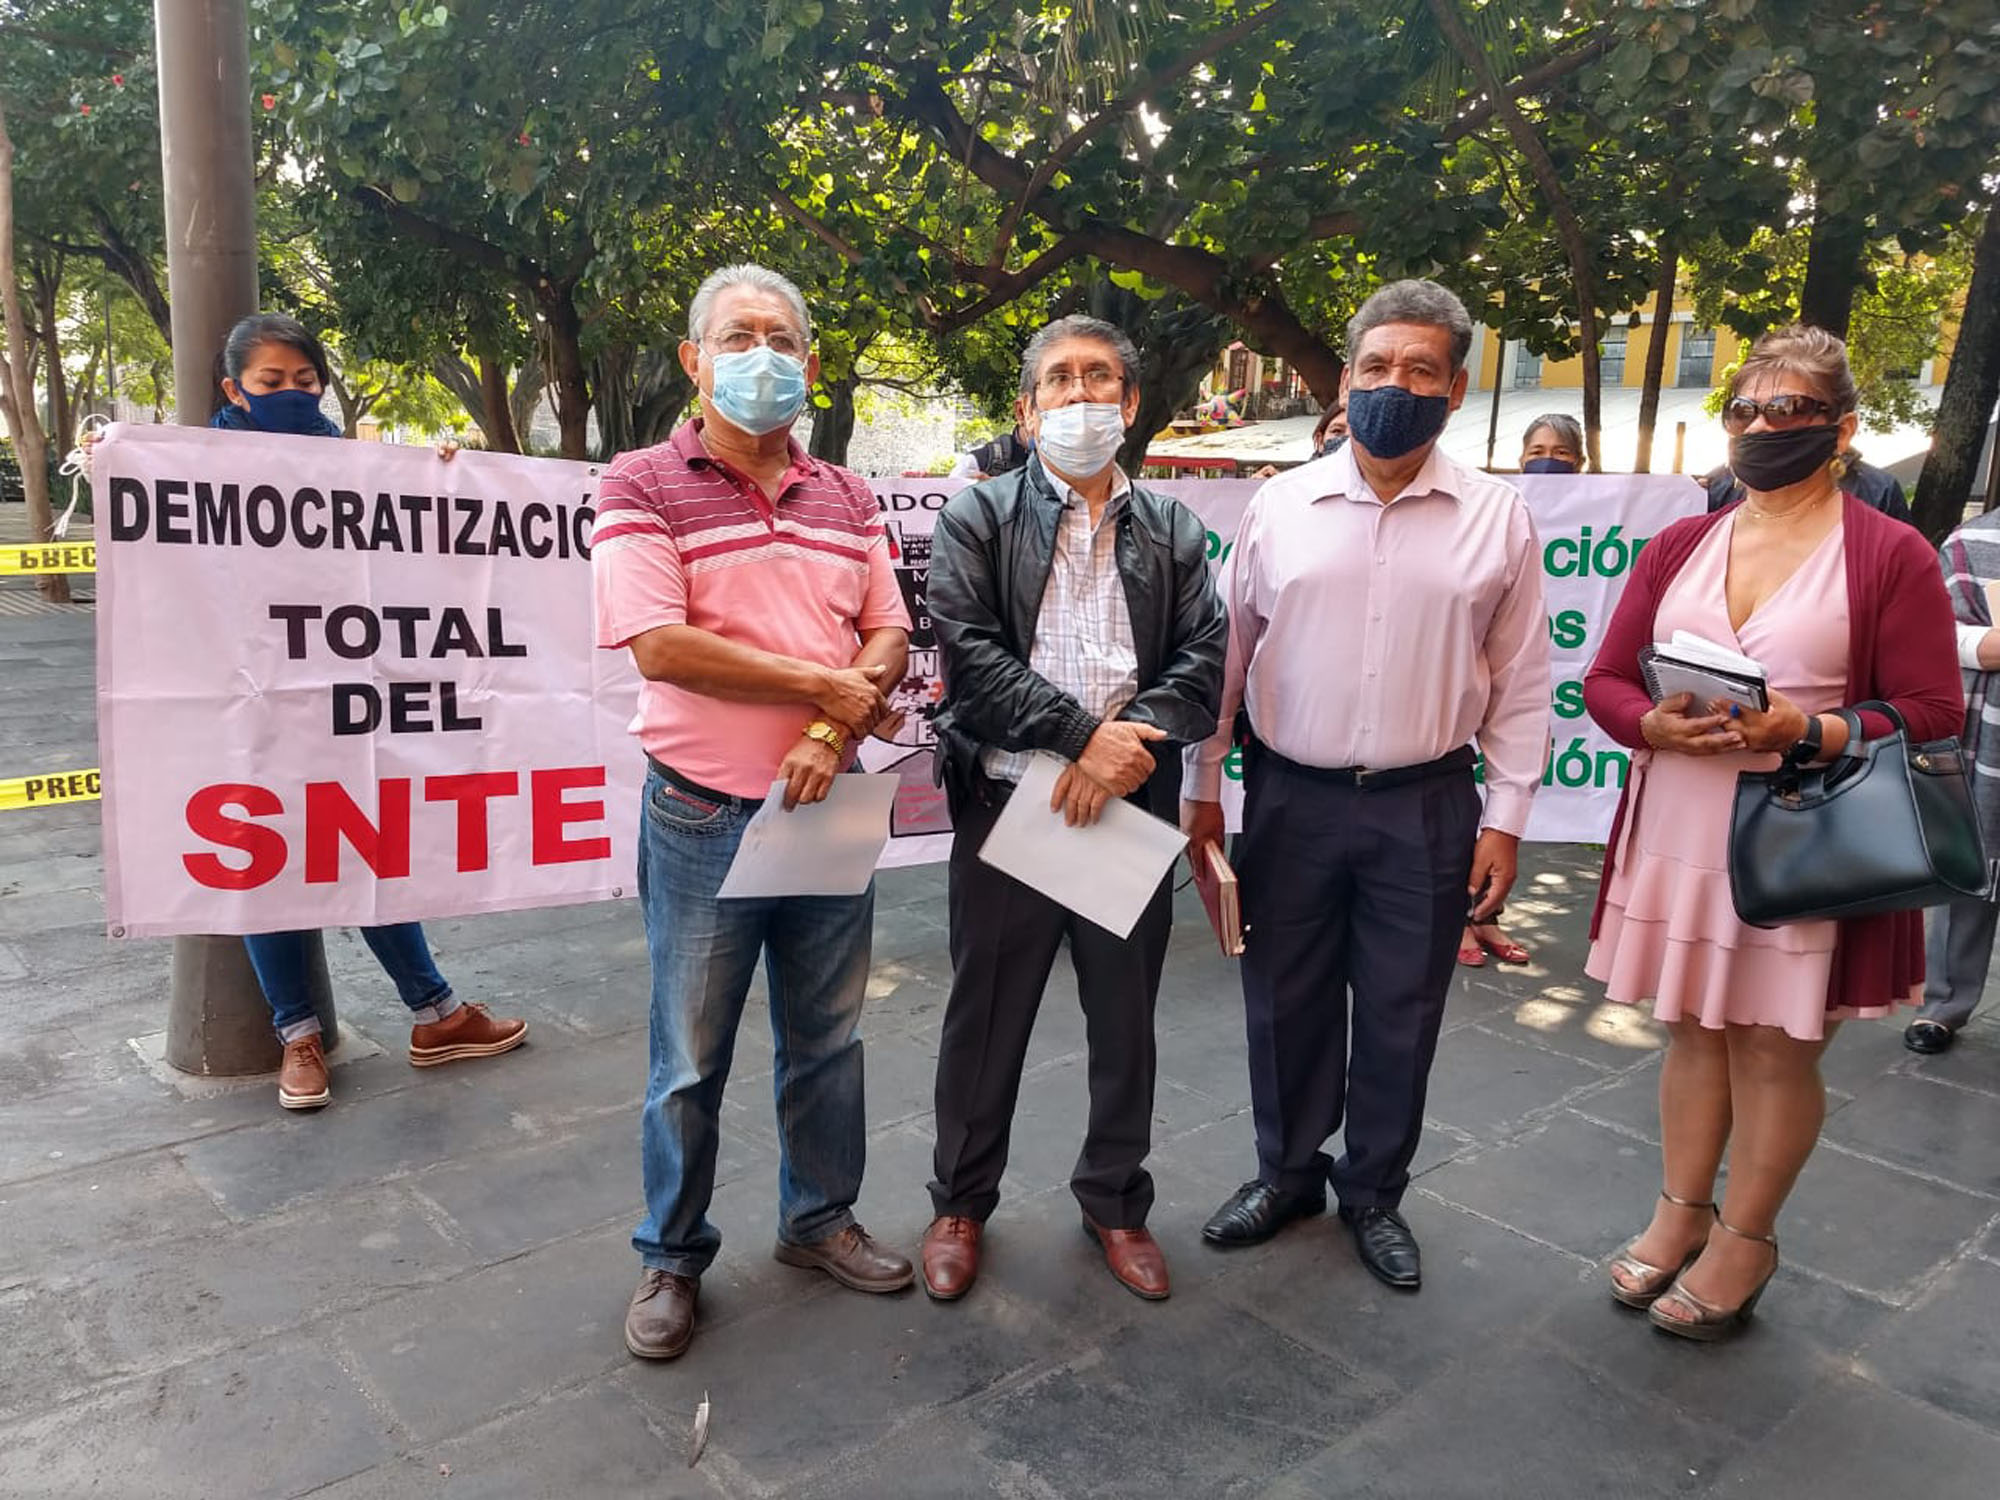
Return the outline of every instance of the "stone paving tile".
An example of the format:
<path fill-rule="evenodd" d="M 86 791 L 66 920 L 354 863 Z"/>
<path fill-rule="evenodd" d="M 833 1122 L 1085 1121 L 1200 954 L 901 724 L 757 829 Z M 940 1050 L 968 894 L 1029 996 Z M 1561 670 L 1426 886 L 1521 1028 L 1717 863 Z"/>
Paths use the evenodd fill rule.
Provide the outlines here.
<path fill-rule="evenodd" d="M 0 1351 L 7 1351 L 0 1359 L 0 1422 L 72 1399 L 87 1388 L 93 1378 L 62 1309 L 54 1299 L 37 1295 L 34 1288 L 18 1287 L 11 1290 L 0 1288 Z"/>
<path fill-rule="evenodd" d="M 2000 1138 L 2000 1094 L 1986 1094 L 1917 1077 L 1892 1074 L 1879 1079 L 1827 1124 L 1827 1137 L 1865 1153 L 1978 1192 L 2000 1196 L 2000 1153 L 1993 1146 Z"/>
<path fill-rule="evenodd" d="M 2000 1468 L 2000 1439 L 1882 1386 L 1836 1374 L 1802 1401 L 1787 1422 L 1729 1466 L 1712 1495 L 1760 1500 L 1820 1500 L 1833 1493 L 1858 1497 L 1920 1495 L 1926 1500 L 1990 1500 Z"/>
<path fill-rule="evenodd" d="M 138 1248 L 106 1247 L 81 1272 L 50 1277 L 54 1297 L 66 1309 L 95 1370 L 103 1375 L 143 1372 L 301 1328 L 327 1313 L 416 1286 L 432 1286 L 468 1269 L 474 1262 L 405 1193 L 377 1188 L 266 1220 L 243 1230 L 230 1228 Z"/>
<path fill-rule="evenodd" d="M 935 1304 L 915 1289 L 881 1297 L 843 1289 L 721 1329 L 703 1328 L 687 1355 L 659 1366 L 632 1361 L 618 1379 L 664 1428 L 681 1431 L 705 1391 L 714 1411 L 710 1450 L 752 1486 L 778 1491 L 842 1468 L 898 1430 L 1035 1368 L 1080 1353 L 1078 1339 L 1024 1304 L 988 1288 L 955 1304 Z"/>
<path fill-rule="evenodd" d="M 1909 1314 L 1884 1324 L 1857 1361 L 1857 1370 L 1883 1386 L 1980 1425 L 2000 1438 L 2000 1405 L 1994 1398 L 2000 1387 L 2000 1265 L 1970 1259 L 1955 1266 L 1940 1279 Z"/>
<path fill-rule="evenodd" d="M 625 1284 L 633 1264 L 624 1230 L 587 1234 L 336 1318 L 324 1331 L 362 1385 L 422 1445 L 484 1424 L 503 1411 L 528 1404 L 543 1393 L 614 1372 L 628 1360 L 622 1341 Z M 495 1358 L 493 1352 L 511 1347 L 533 1351 L 533 1359 Z"/>
<path fill-rule="evenodd" d="M 1907 1301 L 1935 1269 L 1970 1245 L 2000 1210 L 1999 1204 L 1822 1146 L 1810 1157 L 1778 1226 L 1785 1262 L 1828 1275 L 1851 1287 L 1897 1302 Z"/>
<path fill-rule="evenodd" d="M 151 1153 L 0 1188 L 0 1284 L 11 1273 L 35 1272 L 44 1275 L 91 1261 L 117 1247 L 132 1247 L 156 1239 L 223 1227 L 227 1221 L 179 1160 L 165 1150 Z"/>
<path fill-rule="evenodd" d="M 502 1416 L 484 1428 L 412 1453 L 312 1493 L 312 1500 L 398 1500 L 431 1495 L 457 1500 L 731 1500 L 711 1476 L 712 1466 L 686 1468 L 685 1433 L 659 1428 L 624 1391 L 608 1380 L 554 1395 L 532 1407 Z"/>
<path fill-rule="evenodd" d="M 997 1392 L 968 1414 L 986 1436 L 983 1452 L 988 1461 L 1023 1468 L 1047 1495 L 1221 1497 L 1258 1494 L 1263 1477 L 1302 1460 L 1346 1431 L 1360 1427 L 1396 1400 L 1392 1388 L 1286 1336 L 1249 1314 L 1208 1299 L 1177 1299 L 1157 1306 L 1160 1316 L 1144 1318 L 1096 1341 L 1088 1352 Z"/>
<path fill-rule="evenodd" d="M 1492 1139 L 1516 1130 L 1528 1116 L 1548 1110 L 1562 1096 L 1606 1077 L 1603 1071 L 1579 1060 L 1510 1039 L 1475 1025 L 1448 1031 L 1441 1039 L 1432 1073 L 1425 1114 L 1479 1139 Z"/>
<path fill-rule="evenodd" d="M 236 1350 L 139 1380 L 23 1423 L 0 1427 L 0 1495 L 12 1500 L 52 1500 L 80 1495 L 141 1496 L 151 1500 L 214 1500 L 220 1497 L 297 1495 L 382 1463 L 396 1451 L 393 1434 L 331 1357 L 308 1342 Z"/>
<path fill-rule="evenodd" d="M 529 1134 L 515 1129 L 507 1101 L 435 1069 L 421 1084 L 354 1107 L 337 1101 L 327 1109 L 310 1115 L 286 1118 L 192 1142 L 179 1150 L 190 1171 L 233 1218 L 253 1219 L 301 1199 L 405 1174 L 444 1159 L 497 1152 Z"/>
<path fill-rule="evenodd" d="M 1576 1500 L 1599 1496 L 1623 1499 L 1701 1493 L 1741 1442 L 1718 1427 L 1688 1421 L 1647 1396 L 1636 1396 L 1531 1337 L 1498 1331 L 1483 1346 L 1360 1431 L 1291 1467 L 1260 1493 L 1276 1500 L 1316 1500 L 1352 1496 L 1380 1500 L 1490 1500 L 1497 1495 Z"/>
<path fill-rule="evenodd" d="M 1644 1226 L 1660 1179 L 1655 1149 L 1565 1111 L 1511 1142 L 1456 1159 L 1424 1177 L 1417 1196 L 1434 1196 L 1593 1261 L 1611 1254 Z"/>

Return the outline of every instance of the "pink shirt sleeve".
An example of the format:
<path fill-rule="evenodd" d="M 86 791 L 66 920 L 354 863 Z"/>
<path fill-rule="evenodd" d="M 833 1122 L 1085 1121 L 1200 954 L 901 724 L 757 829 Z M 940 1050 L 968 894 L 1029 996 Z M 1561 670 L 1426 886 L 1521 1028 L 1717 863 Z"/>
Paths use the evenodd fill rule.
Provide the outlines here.
<path fill-rule="evenodd" d="M 1218 591 L 1229 620 L 1230 632 L 1224 660 L 1224 680 L 1215 734 L 1209 739 L 1184 750 L 1183 795 L 1188 801 L 1219 802 L 1224 763 L 1231 748 L 1236 716 L 1244 701 L 1249 662 L 1262 625 L 1254 615 L 1253 583 L 1260 505 L 1254 495 L 1239 525 L 1237 536 L 1218 580 Z"/>
<path fill-rule="evenodd" d="M 1488 709 L 1476 735 L 1486 764 L 1486 796 L 1481 826 L 1519 837 L 1524 832 L 1534 794 L 1540 783 L 1549 743 L 1550 654 L 1540 548 L 1526 504 L 1518 500 L 1508 536 L 1511 577 L 1482 644 L 1491 682 Z"/>
<path fill-rule="evenodd" d="M 591 558 L 597 646 L 617 650 L 651 629 L 687 623 L 687 581 L 680 553 L 663 520 L 645 504 L 634 481 L 615 466 L 606 474 L 598 495 Z"/>

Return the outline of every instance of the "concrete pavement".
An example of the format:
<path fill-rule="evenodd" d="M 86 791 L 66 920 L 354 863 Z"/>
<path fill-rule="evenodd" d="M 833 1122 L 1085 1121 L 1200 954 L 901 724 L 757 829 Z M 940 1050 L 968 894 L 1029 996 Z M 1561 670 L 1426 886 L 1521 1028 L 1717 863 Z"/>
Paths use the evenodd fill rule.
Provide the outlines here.
<path fill-rule="evenodd" d="M 1239 1496 L 1991 1496 L 2000 1467 L 2000 1022 L 1990 1009 L 1942 1059 L 1913 1058 L 1890 1025 L 1851 1025 L 1831 1049 L 1828 1132 L 1781 1227 L 1785 1264 L 1750 1337 L 1718 1349 L 1671 1341 L 1609 1303 L 1597 1265 L 1643 1224 L 1656 1183 L 1657 1032 L 1579 977 L 1596 861 L 1585 849 L 1535 850 L 1509 922 L 1536 962 L 1462 973 L 1436 1068 L 1420 1176 L 1406 1208 L 1426 1250 L 1426 1289 L 1398 1297 L 1368 1278 L 1330 1218 L 1232 1254 L 1199 1243 L 1199 1223 L 1253 1168 L 1236 982 L 1186 896 L 1161 1001 L 1154 1224 L 1175 1275 L 1171 1302 L 1143 1304 L 1113 1284 L 1083 1236 L 1065 1184 L 1085 1110 L 1082 1026 L 1068 976 L 1051 985 L 1023 1090 L 1010 1172 L 979 1285 L 961 1304 L 862 1296 L 770 1261 L 776 1183 L 768 1031 L 754 1003 L 737 1051 L 715 1215 L 726 1236 L 691 1353 L 664 1367 L 628 1358 L 618 1328 L 636 1274 L 637 1118 L 645 1061 L 645 950 L 630 903 L 434 923 L 439 963 L 464 996 L 531 1019 L 530 1045 L 495 1061 L 418 1072 L 404 1061 L 405 1013 L 357 937 L 330 932 L 329 957 L 353 1044 L 336 1054 L 334 1105 L 314 1117 L 281 1114 L 269 1083 L 184 1090 L 149 1068 L 144 1041 L 165 1022 L 168 945 L 105 939 L 94 806 L 0 816 L 0 1497 L 290 1497 Z M 862 1219 L 912 1252 L 926 1220 L 931 1076 L 947 971 L 939 870 L 882 879 L 867 1050 L 871 1153 Z M 94 765 L 89 610 L 0 615 L 0 776 Z M 687 1468 L 688 1426 L 704 1394 L 713 1406 L 707 1453 Z"/>

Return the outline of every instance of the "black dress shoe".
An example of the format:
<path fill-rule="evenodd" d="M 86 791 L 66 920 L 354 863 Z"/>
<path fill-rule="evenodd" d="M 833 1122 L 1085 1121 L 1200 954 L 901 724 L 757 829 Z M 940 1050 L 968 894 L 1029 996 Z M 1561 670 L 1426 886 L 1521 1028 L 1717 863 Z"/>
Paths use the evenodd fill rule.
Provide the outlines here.
<path fill-rule="evenodd" d="M 1929 1055 L 1945 1052 L 1952 1046 L 1956 1035 L 1953 1030 L 1939 1022 L 1921 1019 L 1911 1023 L 1904 1033 L 1904 1046 L 1913 1052 Z"/>
<path fill-rule="evenodd" d="M 1202 1237 L 1212 1244 L 1229 1247 L 1253 1244 L 1269 1239 L 1292 1220 L 1322 1213 L 1326 1206 L 1325 1193 L 1287 1193 L 1260 1180 L 1244 1184 L 1203 1226 Z"/>
<path fill-rule="evenodd" d="M 1396 1210 L 1382 1207 L 1343 1208 L 1339 1209 L 1339 1217 L 1352 1231 L 1360 1259 L 1368 1270 L 1387 1285 L 1400 1290 L 1417 1290 L 1421 1285 L 1420 1252 L 1416 1239 L 1407 1223 Z"/>

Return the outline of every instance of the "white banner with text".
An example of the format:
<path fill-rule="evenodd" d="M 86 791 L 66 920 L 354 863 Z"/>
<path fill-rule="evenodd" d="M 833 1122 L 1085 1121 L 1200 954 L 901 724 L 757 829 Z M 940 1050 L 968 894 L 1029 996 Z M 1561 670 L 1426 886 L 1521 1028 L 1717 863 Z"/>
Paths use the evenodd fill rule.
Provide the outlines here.
<path fill-rule="evenodd" d="M 99 579 L 98 686 L 108 922 L 114 936 L 233 933 L 412 920 L 619 897 L 632 891 L 643 761 L 628 731 L 638 681 L 627 654 L 594 650 L 588 546 L 594 466 L 467 451 L 448 461 L 424 448 L 120 424 L 97 447 L 94 463 Z M 1702 508 L 1702 491 L 1684 478 L 1529 476 L 1520 481 L 1541 533 L 1555 663 L 1551 755 L 1528 835 L 1551 842 L 1605 838 L 1626 760 L 1583 716 L 1580 680 L 1634 555 L 1665 524 Z M 894 697 L 909 713 L 895 743 L 867 742 L 861 764 L 901 776 L 884 867 L 942 860 L 950 824 L 935 778 L 931 716 L 942 690 L 926 594 L 932 520 L 963 480 L 874 480 L 914 623 L 910 674 Z M 1202 516 L 1219 566 L 1256 480 L 1160 482 Z"/>

